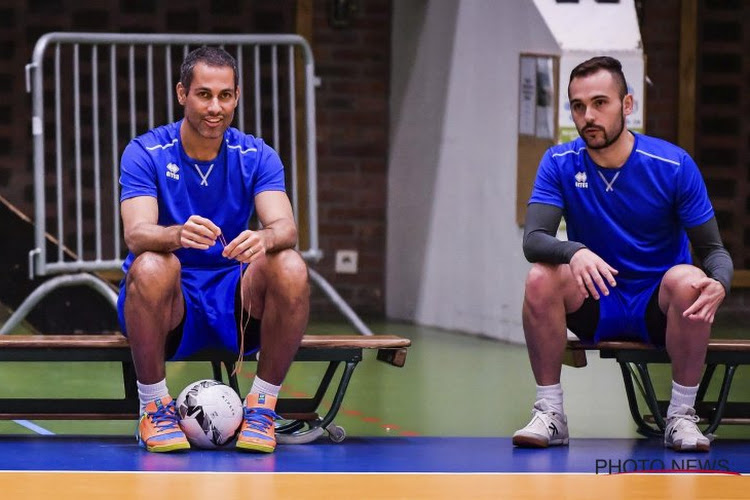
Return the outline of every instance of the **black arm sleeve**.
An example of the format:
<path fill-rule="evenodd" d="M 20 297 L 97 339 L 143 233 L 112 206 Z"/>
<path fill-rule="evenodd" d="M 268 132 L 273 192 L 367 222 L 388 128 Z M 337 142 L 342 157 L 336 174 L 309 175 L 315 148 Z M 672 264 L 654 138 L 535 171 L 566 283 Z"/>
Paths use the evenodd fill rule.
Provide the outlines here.
<path fill-rule="evenodd" d="M 526 259 L 530 262 L 540 262 L 552 264 L 568 264 L 574 253 L 586 246 L 580 243 L 569 241 L 561 241 L 555 237 L 562 217 L 562 209 L 552 205 L 537 203 L 532 203 L 527 206 L 525 229 L 523 239 L 523 249 Z"/>
<path fill-rule="evenodd" d="M 730 255 L 724 247 L 721 238 L 715 216 L 703 224 L 687 229 L 686 231 L 695 253 L 701 261 L 703 268 L 708 276 L 720 282 L 724 288 L 727 296 L 729 296 L 733 272 L 733 263 Z"/>

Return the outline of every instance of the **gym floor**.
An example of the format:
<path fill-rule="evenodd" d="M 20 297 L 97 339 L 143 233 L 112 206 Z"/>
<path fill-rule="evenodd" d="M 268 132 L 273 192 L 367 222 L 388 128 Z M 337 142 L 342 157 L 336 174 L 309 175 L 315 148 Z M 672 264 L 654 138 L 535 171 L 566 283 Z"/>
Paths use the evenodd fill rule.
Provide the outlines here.
<path fill-rule="evenodd" d="M 64 498 L 96 498 L 106 493 L 109 498 L 136 498 L 162 484 L 183 484 L 181 496 L 192 498 L 213 494 L 239 498 L 249 488 L 259 488 L 257 498 L 534 498 L 553 490 L 556 496 L 583 498 L 661 498 L 677 494 L 686 498 L 748 498 L 736 473 L 750 473 L 750 427 L 721 425 L 710 454 L 677 453 L 664 449 L 659 439 L 644 439 L 634 431 L 618 365 L 589 352 L 589 366 L 579 369 L 564 367 L 562 380 L 571 437 L 570 446 L 547 450 L 518 450 L 510 444 L 510 435 L 529 420 L 534 397 L 534 385 L 525 347 L 445 330 L 398 323 L 370 323 L 373 332 L 396 334 L 413 340 L 403 369 L 378 362 L 369 351 L 354 373 L 336 422 L 348 433 L 344 443 L 336 444 L 324 437 L 305 445 L 280 445 L 274 455 L 249 455 L 229 450 L 198 450 L 172 455 L 150 454 L 138 448 L 133 437 L 134 421 L 0 421 L 0 471 L 5 491 L 3 498 L 34 498 L 52 495 Z M 113 397 L 121 394 L 120 367 L 114 363 L 2 363 L 0 375 L 5 382 L 0 397 Z M 326 365 L 317 363 L 295 363 L 282 390 L 282 397 L 311 396 Z M 193 380 L 212 377 L 208 363 L 169 363 L 168 382 L 173 396 Z M 311 323 L 310 334 L 355 333 L 346 323 Z M 732 389 L 732 400 L 748 400 L 750 380 L 740 367 Z M 668 396 L 670 376 L 668 365 L 651 368 L 660 397 Z M 715 328 L 715 337 L 730 337 L 742 334 L 736 322 L 726 321 Z M 244 392 L 250 386 L 255 365 L 245 362 L 239 381 Z M 615 474 L 648 470 L 649 474 Z M 718 388 L 712 386 L 708 399 Z"/>

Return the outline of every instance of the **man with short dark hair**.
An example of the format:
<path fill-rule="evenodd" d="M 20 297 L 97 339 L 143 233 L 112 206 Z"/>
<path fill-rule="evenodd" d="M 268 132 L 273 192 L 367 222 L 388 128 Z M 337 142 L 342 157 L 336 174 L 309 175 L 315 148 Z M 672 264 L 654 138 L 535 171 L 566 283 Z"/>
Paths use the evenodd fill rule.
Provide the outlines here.
<path fill-rule="evenodd" d="M 244 419 L 236 444 L 239 449 L 272 453 L 276 445 L 274 429 L 275 405 L 281 384 L 298 349 L 308 320 L 309 298 L 307 267 L 296 249 L 297 230 L 289 199 L 285 191 L 283 166 L 277 153 L 260 139 L 230 127 L 240 95 L 236 61 L 221 48 L 202 47 L 187 54 L 176 89 L 178 103 L 184 107 L 184 119 L 154 129 L 132 140 L 121 157 L 121 209 L 126 243 L 130 252 L 122 267 L 126 275 L 119 290 L 118 311 L 123 332 L 128 336 L 136 369 L 141 412 L 137 435 L 139 443 L 150 452 L 165 452 L 190 448 L 179 426 L 174 402 L 166 386 L 165 359 L 184 359 L 203 349 L 225 349 L 247 355 L 262 346 L 257 373 L 244 405 Z M 255 213 L 262 229 L 248 230 L 250 217 Z"/>
<path fill-rule="evenodd" d="M 717 309 L 729 292 L 733 269 L 731 258 L 724 248 L 704 182 L 696 164 L 685 151 L 665 141 L 627 130 L 625 119 L 633 111 L 633 98 L 629 93 L 619 60 L 605 56 L 589 59 L 572 70 L 568 88 L 571 113 L 580 137 L 572 142 L 551 147 L 541 160 L 527 212 L 523 249 L 532 266 L 527 278 L 523 308 L 523 325 L 530 361 L 538 388 L 531 422 L 512 436 L 516 446 L 540 447 L 569 444 L 560 375 L 568 328 L 584 342 L 628 338 L 666 347 L 672 361 L 672 395 L 666 418 L 665 445 L 676 450 L 709 451 L 710 441 L 698 430 L 694 406 L 712 325 Z M 568 242 L 555 238 L 562 216 L 566 222 Z M 700 259 L 704 270 L 692 265 L 689 242 Z"/>

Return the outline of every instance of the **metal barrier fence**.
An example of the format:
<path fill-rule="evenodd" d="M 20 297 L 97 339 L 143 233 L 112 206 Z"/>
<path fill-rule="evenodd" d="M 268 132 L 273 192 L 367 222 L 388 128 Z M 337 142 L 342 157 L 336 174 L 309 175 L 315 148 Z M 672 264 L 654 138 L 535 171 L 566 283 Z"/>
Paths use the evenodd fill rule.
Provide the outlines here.
<path fill-rule="evenodd" d="M 27 90 L 32 94 L 35 247 L 29 253 L 29 278 L 53 276 L 28 296 L 0 330 L 0 335 L 12 331 L 44 296 L 59 287 L 87 285 L 104 294 L 115 306 L 117 294 L 111 285 L 92 272 L 119 271 L 127 251 L 123 242 L 119 209 L 119 160 L 123 149 L 132 138 L 156 126 L 179 120 L 175 91 L 181 61 L 190 49 L 203 45 L 221 45 L 237 59 L 241 93 L 234 124 L 242 131 L 261 137 L 279 153 L 286 168 L 288 191 L 297 220 L 304 214 L 305 224 L 299 228 L 306 245 L 298 250 L 310 265 L 323 258 L 318 243 L 315 131 L 314 64 L 311 48 L 301 36 L 280 34 L 266 35 L 224 34 L 220 35 L 85 33 L 47 33 L 37 41 L 31 62 L 26 67 Z M 361 334 L 372 333 L 329 283 L 310 266 L 310 277 Z M 46 252 L 46 238 L 53 237 L 58 244 L 55 255 Z M 298 137 L 298 130 L 304 130 L 304 137 Z"/>

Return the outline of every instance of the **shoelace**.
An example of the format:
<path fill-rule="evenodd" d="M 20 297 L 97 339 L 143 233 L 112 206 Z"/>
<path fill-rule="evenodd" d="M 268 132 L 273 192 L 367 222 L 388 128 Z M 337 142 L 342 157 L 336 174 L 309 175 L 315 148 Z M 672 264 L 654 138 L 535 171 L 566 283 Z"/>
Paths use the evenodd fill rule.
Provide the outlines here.
<path fill-rule="evenodd" d="M 672 417 L 675 421 L 675 427 L 681 424 L 685 421 L 690 422 L 696 425 L 700 420 L 699 416 L 695 414 L 677 414 Z"/>
<path fill-rule="evenodd" d="M 251 429 L 265 433 L 273 423 L 275 419 L 280 419 L 280 416 L 276 414 L 273 410 L 266 408 L 252 408 L 244 407 L 244 418 L 248 425 Z"/>
<path fill-rule="evenodd" d="M 173 399 L 168 405 L 160 407 L 154 412 L 148 414 L 158 429 L 162 430 L 169 430 L 178 427 L 178 420 L 176 412 L 176 403 Z"/>
<path fill-rule="evenodd" d="M 243 274 L 242 263 L 239 264 L 240 286 L 240 326 L 239 330 L 240 343 L 238 357 L 231 375 L 238 375 L 241 371 L 242 365 L 244 358 L 244 346 L 245 332 L 250 320 L 251 305 L 248 301 L 248 311 L 247 309 L 248 316 L 246 321 L 244 318 L 244 307 L 242 306 L 244 303 L 244 292 L 241 283 Z M 228 244 L 222 232 L 219 236 L 219 240 L 225 248 Z"/>
<path fill-rule="evenodd" d="M 553 415 L 558 414 L 552 410 L 542 410 L 535 407 L 531 410 L 532 416 L 538 416 L 545 415 L 551 418 L 552 418 Z"/>

